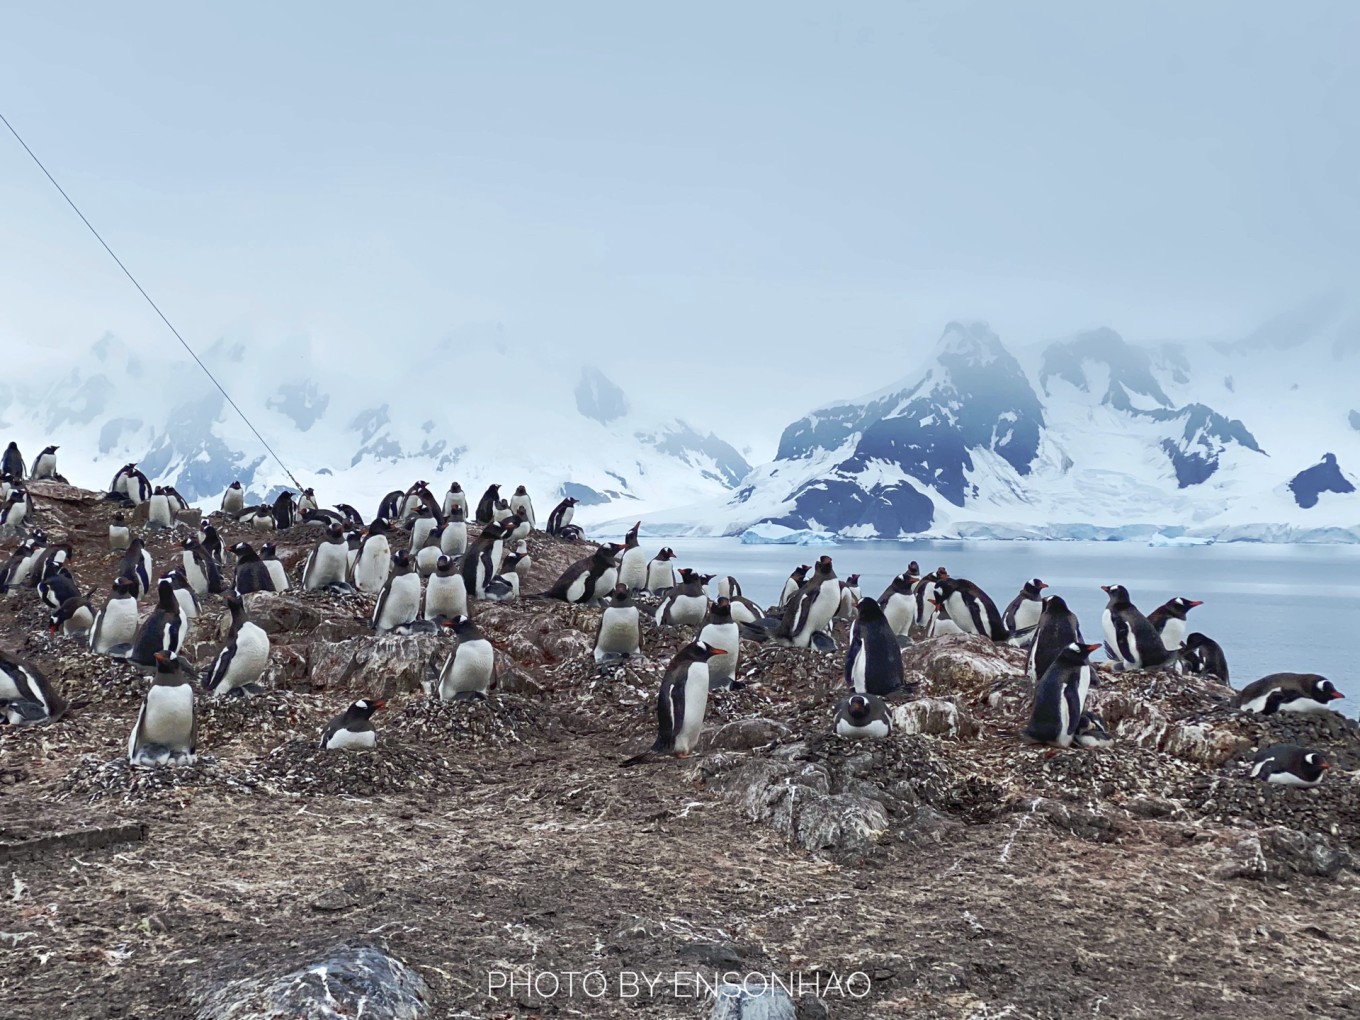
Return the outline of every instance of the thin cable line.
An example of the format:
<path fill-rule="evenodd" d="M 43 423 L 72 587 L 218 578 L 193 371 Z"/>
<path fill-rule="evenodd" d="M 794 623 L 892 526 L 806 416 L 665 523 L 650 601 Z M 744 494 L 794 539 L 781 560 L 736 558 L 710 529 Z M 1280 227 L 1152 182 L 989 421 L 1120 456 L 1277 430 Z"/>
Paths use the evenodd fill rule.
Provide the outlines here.
<path fill-rule="evenodd" d="M 4 115 L 0 111 L 0 119 L 35 163 L 164 323 L 250 429 L 263 446 L 285 472 L 299 490 L 303 488 L 297 479 L 179 332 L 121 260 L 86 217 Z"/>

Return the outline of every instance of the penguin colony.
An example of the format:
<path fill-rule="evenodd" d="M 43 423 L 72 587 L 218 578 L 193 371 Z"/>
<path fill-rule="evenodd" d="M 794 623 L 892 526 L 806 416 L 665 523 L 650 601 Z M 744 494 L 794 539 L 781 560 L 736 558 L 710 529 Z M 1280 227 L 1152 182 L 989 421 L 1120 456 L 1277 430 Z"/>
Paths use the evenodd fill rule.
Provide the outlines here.
<path fill-rule="evenodd" d="M 1088 643 L 1067 603 L 1038 577 L 1026 580 L 1004 610 L 979 586 L 940 567 L 925 574 L 914 561 L 876 598 L 861 594 L 858 574 L 840 580 L 828 555 L 793 569 L 774 607 L 762 608 L 743 596 L 739 580 L 673 565 L 678 555 L 668 546 L 647 557 L 634 524 L 621 543 L 605 543 L 571 565 L 547 591 L 521 594 L 520 581 L 530 565 L 526 538 L 538 526 L 533 503 L 523 485 L 507 500 L 497 484 L 486 488 L 468 521 L 469 500 L 456 481 L 439 500 L 424 481 L 386 495 L 369 521 L 347 503 L 323 510 L 311 488 L 250 507 L 239 481 L 226 488 L 218 510 L 192 529 L 179 519 L 191 508 L 172 486 L 155 485 L 132 463 L 115 473 L 104 498 L 120 506 L 108 528 L 108 548 L 122 554 L 115 576 L 77 578 L 70 545 L 49 542 L 24 482 L 63 479 L 56 471 L 56 445 L 42 451 L 29 474 L 16 444 L 8 444 L 0 475 L 0 539 L 5 542 L 0 591 L 31 589 L 50 609 L 49 631 L 145 668 L 153 677 L 129 733 L 127 756 L 132 765 L 152 767 L 193 762 L 197 753 L 197 697 L 248 697 L 261 692 L 269 663 L 270 637 L 249 618 L 248 595 L 291 589 L 374 595 L 370 624 L 375 634 L 428 632 L 450 637 L 451 651 L 426 694 L 445 702 L 487 698 L 496 682 L 496 649 L 475 623 L 477 601 L 550 600 L 601 607 L 592 658 L 601 669 L 641 654 L 639 592 L 659 597 L 653 621 L 688 640 L 669 662 L 655 699 L 656 738 L 650 748 L 621 762 L 627 767 L 667 756 L 685 758 L 697 749 L 711 692 L 735 688 L 743 640 L 833 651 L 832 621 L 850 620 L 841 696 L 829 720 L 830 730 L 847 740 L 884 739 L 893 732 L 892 703 L 913 695 L 903 676 L 902 648 L 945 633 L 962 633 L 1028 649 L 1029 719 L 1018 721 L 1017 739 L 1052 749 L 1110 747 L 1114 742 L 1094 706 L 1100 670 L 1090 657 L 1101 649 L 1114 671 L 1152 669 L 1199 673 L 1230 682 L 1224 649 L 1204 633 L 1188 632 L 1187 614 L 1203 602 L 1178 595 L 1144 615 L 1121 583 L 1101 586 L 1108 598 L 1097 643 Z M 70 709 L 50 679 L 16 655 L 0 649 L 0 721 L 13 726 L 55 722 Z M 1326 712 L 1343 696 L 1330 680 L 1314 673 L 1275 673 L 1249 683 L 1231 701 L 1240 712 Z M 1331 765 L 1321 753 L 1295 745 L 1275 745 L 1258 753 L 1249 775 L 1264 782 L 1306 788 L 1318 785 Z M 319 736 L 320 748 L 370 750 L 381 742 L 373 718 L 387 701 L 368 696 L 343 707 Z M 180 655 L 206 596 L 219 596 L 231 620 L 217 652 L 200 671 Z M 307 522 L 326 527 L 293 579 L 277 556 L 270 536 Z M 180 559 L 157 568 L 137 527 L 183 533 Z M 572 519 L 576 499 L 563 498 L 547 516 L 547 533 L 569 542 L 585 538 Z M 398 528 L 409 534 L 409 544 L 393 548 Z M 155 602 L 145 616 L 139 601 Z"/>

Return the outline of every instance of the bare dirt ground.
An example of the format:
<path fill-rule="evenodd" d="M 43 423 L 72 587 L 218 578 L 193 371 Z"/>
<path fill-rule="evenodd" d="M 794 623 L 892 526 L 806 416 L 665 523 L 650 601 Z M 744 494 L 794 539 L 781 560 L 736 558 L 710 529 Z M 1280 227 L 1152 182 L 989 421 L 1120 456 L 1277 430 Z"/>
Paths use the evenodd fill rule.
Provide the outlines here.
<path fill-rule="evenodd" d="M 917 691 L 892 740 L 865 748 L 828 735 L 841 680 L 837 656 L 743 644 L 745 690 L 714 695 L 709 710 L 710 748 L 693 759 L 619 769 L 618 762 L 651 742 L 655 690 L 667 658 L 688 637 L 648 629 L 645 661 L 599 674 L 589 659 L 597 610 L 531 601 L 474 609 L 499 650 L 501 685 L 485 704 L 431 705 L 419 685 L 449 651 L 441 637 L 372 638 L 361 623 L 372 600 L 292 593 L 250 600 L 274 640 L 269 693 L 239 705 L 201 705 L 200 764 L 185 769 L 129 770 L 121 755 L 147 680 L 139 671 L 47 634 L 36 593 L 21 589 L 0 598 L 0 645 L 35 662 L 78 707 L 54 726 L 0 730 L 0 1011 L 6 1018 L 207 1017 L 208 994 L 232 979 L 279 976 L 349 946 L 378 945 L 424 979 L 430 1017 L 707 1017 L 714 1006 L 700 984 L 727 970 L 802 979 L 799 1018 L 1344 1017 L 1360 1015 L 1360 898 L 1350 856 L 1360 829 L 1360 738 L 1340 717 L 1266 722 L 1234 716 L 1210 682 L 1158 674 L 1105 677 L 1096 699 L 1119 740 L 1111 750 L 1044 755 L 1013 740 L 1024 710 L 1023 659 L 975 640 L 941 639 L 906 653 Z M 35 484 L 39 525 L 75 547 L 74 573 L 101 601 L 118 559 L 104 550 L 111 507 L 80 491 Z M 1339 763 L 1317 791 L 1269 789 L 1240 777 L 1242 756 L 1281 738 L 1312 743 Z M 314 744 L 328 718 L 362 694 L 390 696 L 376 753 L 322 753 Z M 592 549 L 535 536 L 528 592 L 545 589 L 566 563 Z M 213 653 L 221 600 L 208 596 L 188 657 L 202 667 Z M 302 527 L 276 536 L 285 563 L 298 564 L 320 529 Z M 176 555 L 171 537 L 150 544 L 159 570 Z M 568 996 L 568 975 L 600 975 Z"/>

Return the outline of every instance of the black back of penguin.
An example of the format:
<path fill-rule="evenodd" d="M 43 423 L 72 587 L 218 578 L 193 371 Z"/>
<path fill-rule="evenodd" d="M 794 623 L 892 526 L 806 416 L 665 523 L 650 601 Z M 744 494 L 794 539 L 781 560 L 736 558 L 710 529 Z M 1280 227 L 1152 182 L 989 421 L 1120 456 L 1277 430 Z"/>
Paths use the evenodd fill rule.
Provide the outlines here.
<path fill-rule="evenodd" d="M 877 600 L 867 597 L 859 600 L 857 616 L 852 624 L 844 672 L 847 688 L 882 697 L 901 690 L 904 685 L 901 647 Z"/>
<path fill-rule="evenodd" d="M 1073 743 L 1083 715 L 1086 691 L 1090 678 L 1089 655 L 1101 646 L 1073 643 L 1061 650 L 1053 663 L 1040 679 L 1035 692 L 1030 720 L 1023 733 L 1026 739 L 1036 743 L 1069 746 Z"/>
<path fill-rule="evenodd" d="M 1029 648 L 1027 664 L 1027 675 L 1032 682 L 1037 682 L 1057 658 L 1062 649 L 1074 643 L 1083 644 L 1078 618 L 1069 608 L 1061 596 L 1054 595 L 1044 598 L 1042 612 Z"/>

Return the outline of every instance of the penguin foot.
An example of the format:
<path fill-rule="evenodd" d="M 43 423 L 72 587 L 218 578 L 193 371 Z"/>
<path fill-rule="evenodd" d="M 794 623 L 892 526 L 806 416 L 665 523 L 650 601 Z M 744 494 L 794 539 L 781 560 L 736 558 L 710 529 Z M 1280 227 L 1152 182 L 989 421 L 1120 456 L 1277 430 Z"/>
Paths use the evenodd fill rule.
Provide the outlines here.
<path fill-rule="evenodd" d="M 486 694 L 478 691 L 463 691 L 455 694 L 451 701 L 454 702 L 467 702 L 484 701 L 488 699 Z"/>

